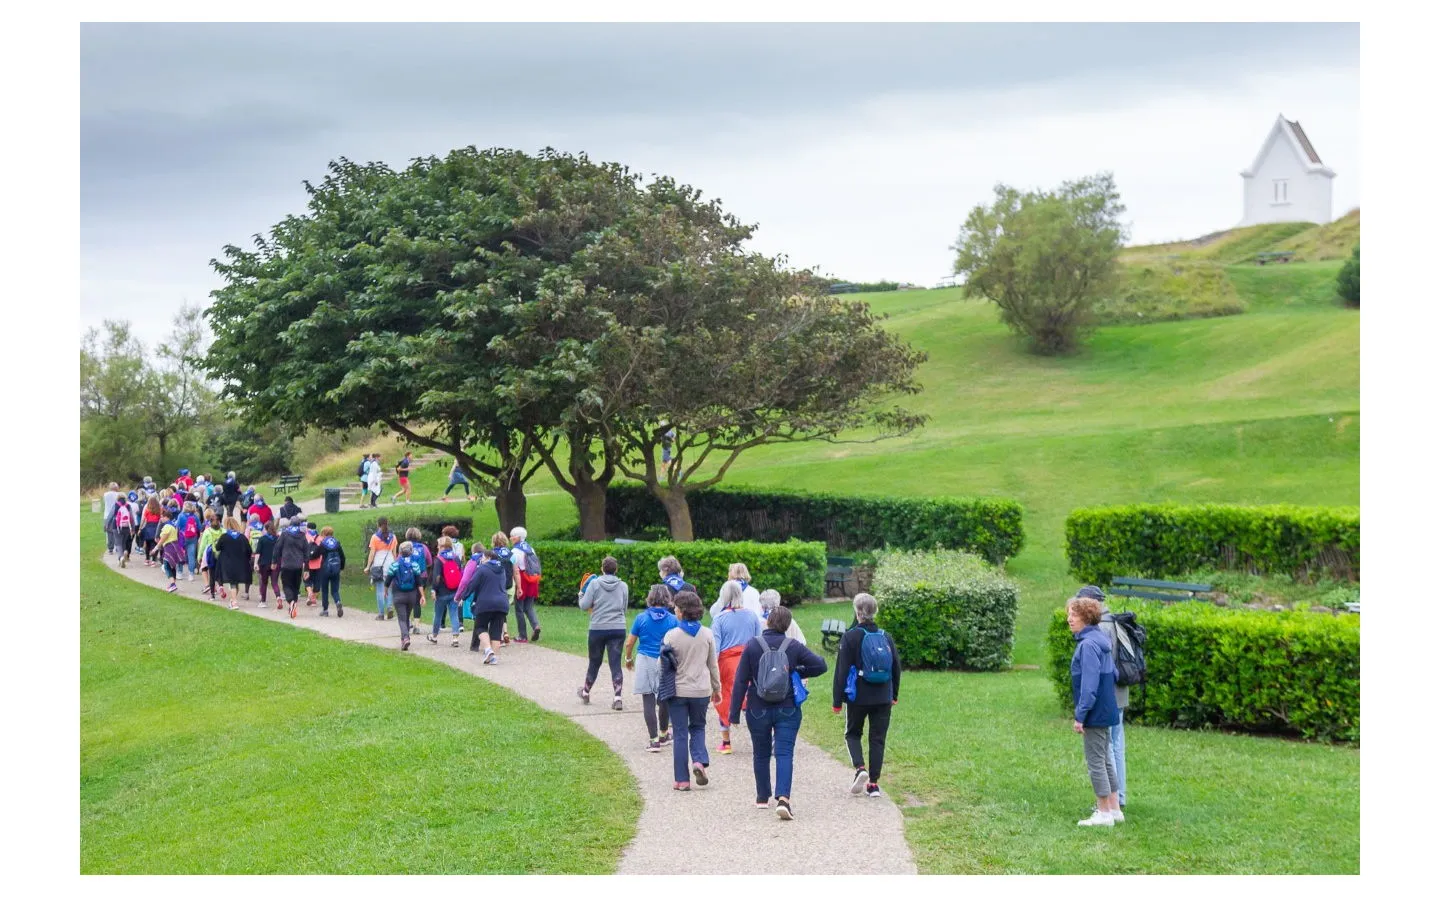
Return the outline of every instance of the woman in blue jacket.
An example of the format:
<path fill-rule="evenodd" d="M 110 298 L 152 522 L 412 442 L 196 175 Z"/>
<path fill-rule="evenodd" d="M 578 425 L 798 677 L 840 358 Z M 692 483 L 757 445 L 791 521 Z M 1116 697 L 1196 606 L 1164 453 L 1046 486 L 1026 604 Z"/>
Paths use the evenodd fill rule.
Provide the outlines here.
<path fill-rule="evenodd" d="M 1120 721 L 1115 695 L 1115 667 L 1109 639 L 1098 627 L 1102 614 L 1101 602 L 1089 597 L 1072 597 L 1067 604 L 1067 622 L 1077 641 L 1070 668 L 1074 715 L 1073 730 L 1083 736 L 1085 759 L 1097 802 L 1092 816 L 1076 823 L 1084 827 L 1096 826 L 1109 827 L 1124 820 L 1115 791 L 1118 784 L 1110 753 L 1110 728 Z"/>
<path fill-rule="evenodd" d="M 739 718 L 743 703 L 747 727 L 752 739 L 754 776 L 756 785 L 756 808 L 767 808 L 771 795 L 770 759 L 773 751 L 775 762 L 774 792 L 777 816 L 783 820 L 792 820 L 794 815 L 790 800 L 793 770 L 794 747 L 802 719 L 801 709 L 795 698 L 795 673 L 802 679 L 822 675 L 828 668 L 826 661 L 803 645 L 788 638 L 785 633 L 792 621 L 792 611 L 782 606 L 769 613 L 764 632 L 746 644 L 737 666 L 729 709 L 731 723 Z M 779 649 L 787 656 L 791 675 L 784 700 L 768 701 L 761 697 L 756 685 L 762 655 L 769 649 Z"/>

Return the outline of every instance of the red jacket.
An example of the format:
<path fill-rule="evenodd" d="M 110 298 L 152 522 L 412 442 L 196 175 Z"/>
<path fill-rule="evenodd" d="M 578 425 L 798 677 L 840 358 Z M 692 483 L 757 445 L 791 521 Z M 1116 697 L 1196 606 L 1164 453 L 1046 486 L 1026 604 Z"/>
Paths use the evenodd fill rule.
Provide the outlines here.
<path fill-rule="evenodd" d="M 273 519 L 274 516 L 272 508 L 268 505 L 253 504 L 246 511 L 247 520 L 251 516 L 258 516 L 260 520 L 262 527 Z"/>

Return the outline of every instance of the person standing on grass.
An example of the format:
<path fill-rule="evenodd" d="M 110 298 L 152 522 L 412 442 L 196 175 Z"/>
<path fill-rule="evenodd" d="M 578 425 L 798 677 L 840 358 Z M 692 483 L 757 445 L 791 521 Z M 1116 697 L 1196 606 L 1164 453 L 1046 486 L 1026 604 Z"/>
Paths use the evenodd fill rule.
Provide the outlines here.
<path fill-rule="evenodd" d="M 280 570 L 280 580 L 284 595 L 283 599 L 288 606 L 292 619 L 298 615 L 298 604 L 302 578 L 308 566 L 310 545 L 303 517 L 298 517 L 281 529 L 275 548 L 275 554 Z"/>
<path fill-rule="evenodd" d="M 471 652 L 484 652 L 483 664 L 492 665 L 499 662 L 492 645 L 502 639 L 508 611 L 508 602 L 504 589 L 504 577 L 503 565 L 492 550 L 482 549 L 475 554 L 467 565 L 457 592 L 458 597 L 469 599 L 474 619 L 474 627 L 470 647 Z"/>
<path fill-rule="evenodd" d="M 340 597 L 340 578 L 346 563 L 343 547 L 335 537 L 333 527 L 327 526 L 320 529 L 318 542 L 311 551 L 321 562 L 315 577 L 319 582 L 319 589 L 321 596 L 321 617 L 328 617 L 330 602 L 333 597 L 337 617 L 343 617 L 343 609 Z"/>
<path fill-rule="evenodd" d="M 732 720 L 729 715 L 732 691 L 740 658 L 747 644 L 761 634 L 762 624 L 760 618 L 743 607 L 742 589 L 736 580 L 727 580 L 722 586 L 720 593 L 720 611 L 712 618 L 712 629 L 715 637 L 721 682 L 721 696 L 715 705 L 721 732 L 721 740 L 717 752 L 724 755 L 732 754 L 730 735 Z"/>
<path fill-rule="evenodd" d="M 623 711 L 623 692 L 622 647 L 626 632 L 625 612 L 629 602 L 628 585 L 618 577 L 618 560 L 607 555 L 602 562 L 602 574 L 597 578 L 590 580 L 578 601 L 581 609 L 589 611 L 588 650 L 589 660 L 584 684 L 577 692 L 582 702 L 589 704 L 592 688 L 598 676 L 603 656 L 608 653 L 610 671 L 614 693 L 611 709 Z"/>
<path fill-rule="evenodd" d="M 126 568 L 130 559 L 132 547 L 135 539 L 135 525 L 136 519 L 133 505 L 125 498 L 121 497 L 117 502 L 111 514 L 111 522 L 115 533 L 116 551 L 119 556 L 120 568 Z"/>
<path fill-rule="evenodd" d="M 1077 642 L 1070 668 L 1072 696 L 1074 702 L 1073 731 L 1083 736 L 1085 759 L 1097 805 L 1089 817 L 1076 823 L 1083 827 L 1110 827 L 1124 820 L 1115 791 L 1117 779 L 1110 753 L 1110 729 L 1120 721 L 1115 694 L 1115 666 L 1109 640 L 1098 627 L 1102 616 L 1102 603 L 1091 597 L 1072 597 L 1067 604 L 1067 623 Z"/>
<path fill-rule="evenodd" d="M 438 549 L 431 572 L 431 579 L 435 593 L 432 631 L 426 638 L 431 643 L 437 643 L 439 633 L 448 614 L 452 637 L 451 646 L 458 647 L 461 622 L 457 593 L 463 574 L 463 558 L 456 550 L 452 537 L 443 533 L 437 543 Z M 452 526 L 447 526 L 445 531 L 457 530 Z"/>
<path fill-rule="evenodd" d="M 114 524 L 114 511 L 122 496 L 117 482 L 111 482 L 103 497 L 103 521 L 106 538 L 107 556 L 115 553 L 117 548 L 116 531 Z"/>
<path fill-rule="evenodd" d="M 382 485 L 382 462 L 380 454 L 376 453 L 372 458 L 372 463 L 367 476 L 368 488 L 370 496 L 370 508 L 377 508 Z"/>
<path fill-rule="evenodd" d="M 158 554 L 169 582 L 166 589 L 172 593 L 177 591 L 177 574 L 184 568 L 185 562 L 184 544 L 179 537 L 179 533 L 173 521 L 166 521 L 161 526 L 157 540 Z"/>
<path fill-rule="evenodd" d="M 514 594 L 519 637 L 516 642 L 527 643 L 526 628 L 527 619 L 533 630 L 532 640 L 540 642 L 541 628 L 536 612 L 536 603 L 540 592 L 541 568 L 538 556 L 527 541 L 528 531 L 523 527 L 517 526 L 511 530 L 511 563 L 514 573 Z"/>
<path fill-rule="evenodd" d="M 1115 694 L 1118 721 L 1110 730 L 1110 756 L 1116 779 L 1114 788 L 1119 808 L 1123 809 L 1127 804 L 1124 723 L 1124 716 L 1129 700 L 1129 686 L 1116 683 Z M 1126 649 L 1133 651 L 1128 634 L 1117 625 L 1114 615 L 1106 608 L 1104 591 L 1095 585 L 1087 585 L 1076 591 L 1076 596 L 1093 599 L 1100 602 L 1102 615 L 1097 627 L 1109 639 L 1113 660 L 1122 640 Z"/>
<path fill-rule="evenodd" d="M 663 585 L 652 585 L 646 599 L 646 609 L 636 616 L 624 648 L 625 667 L 634 672 L 633 692 L 641 696 L 643 713 L 649 736 L 648 752 L 658 752 L 670 741 L 669 708 L 667 703 L 658 703 L 656 697 L 659 687 L 661 645 L 665 635 L 680 623 L 669 607 L 670 590 Z"/>
<path fill-rule="evenodd" d="M 402 459 L 395 468 L 400 488 L 392 497 L 392 506 L 398 502 L 399 497 L 403 494 L 407 504 L 411 502 L 411 489 L 409 479 L 412 466 L 412 460 L 410 451 L 406 451 Z"/>
<path fill-rule="evenodd" d="M 369 541 L 366 570 L 376 591 L 377 611 L 376 620 L 383 620 L 389 615 L 393 615 L 393 607 L 389 605 L 388 592 L 384 579 L 386 571 L 397 555 L 398 539 L 389 529 L 388 517 L 380 517 L 377 522 L 377 529 Z"/>
<path fill-rule="evenodd" d="M 699 595 L 691 591 L 681 591 L 674 599 L 679 621 L 662 639 L 662 655 L 668 650 L 674 660 L 673 693 L 667 700 L 675 733 L 673 745 L 674 790 L 691 791 L 691 775 L 695 784 L 703 787 L 709 783 L 708 768 L 710 762 L 706 744 L 705 727 L 706 710 L 710 703 L 719 701 L 721 685 L 715 641 L 711 630 L 700 623 L 705 610 Z"/>
<path fill-rule="evenodd" d="M 474 497 L 471 494 L 471 486 L 457 458 L 453 462 L 449 477 L 449 482 L 441 499 L 447 502 L 451 489 L 463 484 L 467 500 L 473 501 Z"/>
<path fill-rule="evenodd" d="M 878 607 L 876 599 L 868 593 L 858 593 L 852 601 L 856 624 L 842 636 L 833 678 L 832 711 L 839 714 L 842 703 L 847 703 L 845 739 L 855 773 L 849 790 L 853 794 L 876 798 L 882 796 L 879 786 L 892 707 L 898 700 L 901 672 L 899 656 L 892 637 L 877 627 L 874 621 Z M 869 729 L 869 765 L 867 769 L 861 743 L 867 722 Z"/>
<path fill-rule="evenodd" d="M 250 600 L 252 553 L 248 538 L 242 533 L 240 522 L 232 516 L 225 520 L 225 531 L 216 539 L 214 547 L 220 570 L 221 600 L 229 599 L 230 609 L 238 609 L 239 585 L 244 584 L 246 603 Z M 226 585 L 229 586 L 230 594 L 227 598 Z"/>
<path fill-rule="evenodd" d="M 385 583 L 392 591 L 392 600 L 399 623 L 402 651 L 408 651 L 410 644 L 411 618 L 419 597 L 419 590 L 426 575 L 423 560 L 416 555 L 413 543 L 406 541 L 399 545 L 397 558 L 386 570 Z"/>
<path fill-rule="evenodd" d="M 262 533 L 256 544 L 256 554 L 259 583 L 260 608 L 266 607 L 267 601 L 267 585 L 271 588 L 276 598 L 276 609 L 282 608 L 281 600 L 280 571 L 275 551 L 278 538 L 277 523 L 273 520 L 265 525 Z M 279 521 L 289 523 L 284 518 Z"/>
<path fill-rule="evenodd" d="M 773 754 L 775 762 L 774 793 L 778 818 L 788 821 L 794 818 L 791 796 L 795 744 L 802 720 L 801 701 L 796 690 L 800 680 L 820 675 L 829 669 L 826 660 L 784 635 L 792 620 L 792 611 L 782 606 L 772 612 L 763 633 L 746 644 L 737 668 L 730 706 L 731 721 L 739 718 L 743 704 L 746 724 L 751 737 L 757 808 L 767 808 L 772 792 L 770 761 Z"/>

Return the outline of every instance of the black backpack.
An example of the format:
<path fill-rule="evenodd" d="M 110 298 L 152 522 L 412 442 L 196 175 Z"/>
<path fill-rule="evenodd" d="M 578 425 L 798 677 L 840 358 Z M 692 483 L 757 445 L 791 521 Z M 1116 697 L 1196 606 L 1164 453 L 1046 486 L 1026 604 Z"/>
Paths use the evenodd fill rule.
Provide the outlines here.
<path fill-rule="evenodd" d="M 368 457 L 362 457 L 362 461 L 357 468 L 356 475 L 360 478 L 364 478 L 366 475 L 366 465 L 368 461 Z"/>
<path fill-rule="evenodd" d="M 1121 686 L 1129 686 L 1143 683 L 1146 679 L 1147 671 L 1143 647 L 1146 640 L 1146 631 L 1136 620 L 1135 613 L 1126 611 L 1117 614 L 1107 613 L 1104 618 L 1115 625 L 1118 639 L 1112 649 L 1116 668 L 1116 685 Z"/>

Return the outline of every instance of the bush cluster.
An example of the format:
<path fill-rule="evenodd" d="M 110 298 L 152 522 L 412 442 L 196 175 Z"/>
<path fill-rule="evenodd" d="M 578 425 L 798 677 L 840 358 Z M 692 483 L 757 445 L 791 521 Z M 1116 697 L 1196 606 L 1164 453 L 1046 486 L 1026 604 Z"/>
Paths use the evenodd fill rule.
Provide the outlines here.
<path fill-rule="evenodd" d="M 1129 505 L 1072 510 L 1065 525 L 1066 550 L 1071 572 L 1079 581 L 1106 585 L 1115 576 L 1173 578 L 1200 569 L 1227 569 L 1259 574 L 1284 574 L 1305 582 L 1319 577 L 1358 582 L 1360 565 L 1359 512 L 1355 507 Z"/>
<path fill-rule="evenodd" d="M 723 540 L 783 541 L 791 537 L 822 542 L 833 551 L 861 551 L 879 548 L 926 550 L 939 548 L 970 551 L 996 563 L 1017 555 L 1024 543 L 1021 506 L 1016 501 L 996 499 L 892 498 L 771 490 L 706 489 L 688 495 L 696 538 Z M 645 535 L 666 527 L 667 519 L 662 505 L 646 488 L 636 485 L 611 485 L 607 492 L 606 526 L 608 533 L 631 536 Z"/>
<path fill-rule="evenodd" d="M 1344 302 L 1348 305 L 1356 307 L 1360 306 L 1360 249 L 1357 244 L 1350 259 L 1346 260 L 1337 276 L 1337 292 Z"/>
<path fill-rule="evenodd" d="M 931 553 L 891 552 L 881 555 L 871 588 L 880 603 L 877 624 L 893 636 L 906 668 L 960 668 L 987 671 L 1003 670 L 1010 667 L 1014 640 L 1014 625 L 1019 596 L 1018 587 L 977 555 L 957 551 L 939 551 Z"/>
<path fill-rule="evenodd" d="M 1310 739 L 1358 741 L 1360 658 L 1358 616 L 1220 608 L 1200 601 L 1167 605 L 1137 602 L 1128 606 L 1146 630 L 1147 682 L 1131 689 L 1127 719 L 1150 724 L 1192 728 L 1208 726 L 1297 734 Z M 1071 702 L 1069 667 L 1074 644 L 1062 610 L 1056 610 L 1048 632 L 1049 672 L 1066 708 Z"/>
<path fill-rule="evenodd" d="M 443 529 L 452 525 L 457 528 L 461 541 L 468 545 L 473 535 L 474 526 L 473 519 L 463 516 L 435 516 L 388 517 L 391 532 L 400 535 L 401 541 L 410 527 L 420 528 L 424 542 L 433 549 Z M 377 522 L 368 520 L 362 528 L 366 545 L 377 529 Z"/>
<path fill-rule="evenodd" d="M 673 555 L 681 562 L 687 580 L 697 587 L 708 604 L 715 599 L 728 574 L 729 565 L 736 562 L 746 563 L 757 590 L 777 589 L 786 605 L 823 596 L 827 554 L 823 544 L 794 541 L 775 543 L 703 541 L 617 544 L 577 541 L 536 541 L 532 543 L 541 560 L 543 569 L 540 603 L 548 605 L 575 605 L 581 578 L 587 573 L 599 573 L 604 556 L 614 556 L 619 564 L 619 577 L 630 586 L 631 606 L 642 607 L 650 585 L 660 582 L 656 565 L 662 557 Z"/>

